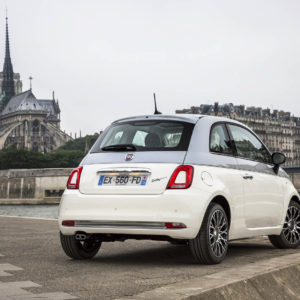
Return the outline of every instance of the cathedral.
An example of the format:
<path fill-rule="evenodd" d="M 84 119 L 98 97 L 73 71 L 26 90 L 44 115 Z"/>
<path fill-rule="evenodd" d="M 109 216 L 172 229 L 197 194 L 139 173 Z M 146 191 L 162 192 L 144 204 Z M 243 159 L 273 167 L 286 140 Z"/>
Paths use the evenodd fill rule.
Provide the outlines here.
<path fill-rule="evenodd" d="M 20 79 L 20 73 L 13 73 L 13 66 L 11 60 L 8 27 L 8 21 L 6 16 L 5 54 L 3 70 L 0 74 L 0 150 L 4 148 L 11 147 L 45 153 L 49 152 L 56 149 L 64 144 L 72 138 L 60 129 L 60 110 L 58 101 L 54 99 L 54 92 L 52 99 L 37 99 L 33 93 L 31 86 L 29 90 L 22 92 L 22 82 Z"/>

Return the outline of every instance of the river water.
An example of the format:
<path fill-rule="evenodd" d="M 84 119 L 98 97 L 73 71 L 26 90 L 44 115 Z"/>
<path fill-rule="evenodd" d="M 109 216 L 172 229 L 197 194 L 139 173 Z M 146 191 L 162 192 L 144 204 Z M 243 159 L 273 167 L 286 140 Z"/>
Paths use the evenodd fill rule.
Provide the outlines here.
<path fill-rule="evenodd" d="M 58 217 L 58 205 L 0 205 L 0 215 L 13 216 L 31 217 L 46 218 L 57 219 Z"/>

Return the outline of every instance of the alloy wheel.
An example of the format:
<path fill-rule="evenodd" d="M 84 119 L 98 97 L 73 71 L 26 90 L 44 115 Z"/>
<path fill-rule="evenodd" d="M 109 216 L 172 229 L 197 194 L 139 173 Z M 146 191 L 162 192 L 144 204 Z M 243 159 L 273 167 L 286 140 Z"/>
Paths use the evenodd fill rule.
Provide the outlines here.
<path fill-rule="evenodd" d="M 283 234 L 286 240 L 291 244 L 296 244 L 300 242 L 300 211 L 298 207 L 294 206 L 290 206 L 288 209 L 286 217 L 283 228 Z"/>
<path fill-rule="evenodd" d="M 226 216 L 224 212 L 220 210 L 215 210 L 212 215 L 210 220 L 209 227 L 209 240 L 211 249 L 213 252 L 215 256 L 220 257 L 224 255 L 224 253 L 226 253 L 228 245 L 228 224 Z"/>

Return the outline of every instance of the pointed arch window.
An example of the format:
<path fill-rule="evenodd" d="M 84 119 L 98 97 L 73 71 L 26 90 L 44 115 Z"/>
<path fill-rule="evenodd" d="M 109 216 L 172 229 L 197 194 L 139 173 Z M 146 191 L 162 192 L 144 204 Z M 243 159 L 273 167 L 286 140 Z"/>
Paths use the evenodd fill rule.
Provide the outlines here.
<path fill-rule="evenodd" d="M 38 120 L 34 120 L 32 123 L 32 132 L 33 136 L 39 136 L 39 132 L 40 130 L 39 131 L 40 127 L 39 129 L 40 125 L 39 127 L 40 124 Z"/>

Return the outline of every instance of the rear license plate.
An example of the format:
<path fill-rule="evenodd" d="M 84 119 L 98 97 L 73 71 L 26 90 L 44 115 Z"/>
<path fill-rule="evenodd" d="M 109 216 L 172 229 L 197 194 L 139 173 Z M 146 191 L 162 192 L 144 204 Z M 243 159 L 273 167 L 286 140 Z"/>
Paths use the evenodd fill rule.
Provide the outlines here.
<path fill-rule="evenodd" d="M 121 186 L 127 185 L 125 186 L 144 186 L 146 185 L 148 176 L 144 175 L 140 176 L 122 175 L 113 176 L 101 175 L 100 176 L 98 183 L 99 186 L 122 185 Z"/>

